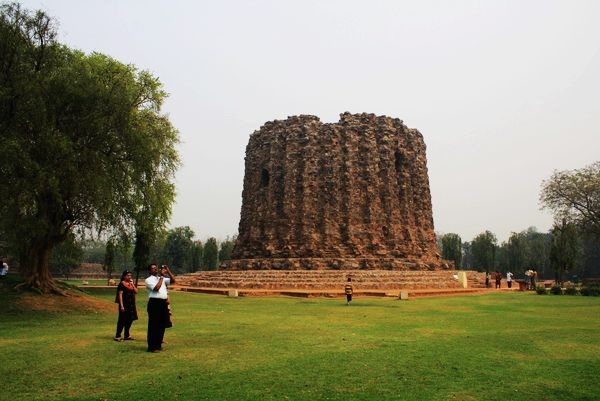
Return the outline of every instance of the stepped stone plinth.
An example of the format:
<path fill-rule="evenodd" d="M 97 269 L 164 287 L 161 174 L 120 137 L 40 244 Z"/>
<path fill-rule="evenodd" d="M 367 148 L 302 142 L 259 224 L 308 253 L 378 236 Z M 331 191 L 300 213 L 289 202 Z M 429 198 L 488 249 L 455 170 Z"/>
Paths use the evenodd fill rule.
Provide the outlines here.
<path fill-rule="evenodd" d="M 342 289 L 348 277 L 352 277 L 354 287 L 358 290 L 409 290 L 420 289 L 462 289 L 463 285 L 458 279 L 456 271 L 442 270 L 429 271 L 417 270 L 253 270 L 245 270 L 231 271 L 221 270 L 219 271 L 205 271 L 178 276 L 177 285 L 185 287 L 227 289 L 297 290 L 323 290 Z M 485 283 L 485 273 L 470 271 L 465 271 L 469 288 L 483 288 Z"/>
<path fill-rule="evenodd" d="M 415 129 L 407 128 L 400 119 L 374 115 L 343 113 L 338 123 L 324 124 L 317 117 L 304 115 L 267 123 L 251 135 L 246 149 L 245 172 L 239 232 L 231 261 L 222 262 L 221 270 L 349 270 L 372 269 L 399 270 L 435 270 L 454 269 L 452 263 L 441 258 L 437 250 L 423 136 Z"/>

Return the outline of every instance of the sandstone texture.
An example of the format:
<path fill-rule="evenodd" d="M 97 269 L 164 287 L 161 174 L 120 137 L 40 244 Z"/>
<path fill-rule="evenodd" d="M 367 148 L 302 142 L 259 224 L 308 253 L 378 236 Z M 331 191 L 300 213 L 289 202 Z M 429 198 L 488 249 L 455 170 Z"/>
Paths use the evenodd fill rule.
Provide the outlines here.
<path fill-rule="evenodd" d="M 427 289 L 462 289 L 454 270 L 417 270 L 413 271 L 409 270 L 235 270 L 221 271 L 204 271 L 177 276 L 177 285 L 181 287 L 213 288 L 220 289 L 251 289 L 274 290 L 337 290 L 342 292 L 348 277 L 352 277 L 352 282 L 356 291 L 376 290 Z M 485 273 L 470 271 L 463 271 L 467 274 L 468 289 L 485 289 Z"/>
<path fill-rule="evenodd" d="M 251 135 L 246 149 L 245 172 L 239 232 L 231 261 L 224 262 L 220 269 L 239 270 L 356 269 L 423 270 L 452 269 L 451 263 L 440 258 L 436 244 L 426 159 L 426 147 L 422 135 L 415 129 L 407 128 L 401 120 L 372 114 L 357 114 L 343 113 L 338 123 L 324 124 L 315 116 L 302 115 L 267 123 Z"/>

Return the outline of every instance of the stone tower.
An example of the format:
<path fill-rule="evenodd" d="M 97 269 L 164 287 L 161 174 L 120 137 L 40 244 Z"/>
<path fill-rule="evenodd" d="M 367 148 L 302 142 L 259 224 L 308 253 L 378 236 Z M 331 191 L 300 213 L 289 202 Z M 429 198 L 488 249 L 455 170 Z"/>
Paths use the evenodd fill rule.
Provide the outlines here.
<path fill-rule="evenodd" d="M 245 172 L 239 233 L 231 261 L 224 262 L 221 269 L 394 269 L 443 269 L 452 268 L 448 261 L 442 260 L 437 252 L 425 152 L 426 148 L 422 135 L 415 129 L 407 128 L 401 120 L 383 116 L 343 113 L 338 123 L 324 124 L 317 117 L 304 115 L 291 117 L 283 121 L 268 122 L 251 135 L 246 149 Z"/>

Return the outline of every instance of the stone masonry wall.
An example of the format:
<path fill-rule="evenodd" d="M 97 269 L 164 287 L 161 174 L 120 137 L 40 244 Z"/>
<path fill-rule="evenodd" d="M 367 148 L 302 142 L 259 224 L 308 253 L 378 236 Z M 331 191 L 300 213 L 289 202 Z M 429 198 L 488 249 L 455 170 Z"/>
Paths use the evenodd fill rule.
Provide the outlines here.
<path fill-rule="evenodd" d="M 374 115 L 343 113 L 338 123 L 324 124 L 315 116 L 302 115 L 267 123 L 251 135 L 246 149 L 245 172 L 239 233 L 233 253 L 233 260 L 222 264 L 221 269 L 413 269 L 452 269 L 450 262 L 441 259 L 437 251 L 425 152 L 426 148 L 422 135 L 415 129 L 407 128 L 400 119 Z"/>

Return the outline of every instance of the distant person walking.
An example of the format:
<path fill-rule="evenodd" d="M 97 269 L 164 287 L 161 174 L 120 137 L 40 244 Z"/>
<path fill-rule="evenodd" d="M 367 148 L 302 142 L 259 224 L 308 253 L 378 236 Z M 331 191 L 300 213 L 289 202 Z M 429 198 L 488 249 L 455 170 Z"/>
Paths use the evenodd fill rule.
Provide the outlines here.
<path fill-rule="evenodd" d="M 532 269 L 532 271 L 530 277 L 531 289 L 534 290 L 536 289 L 536 285 L 537 273 L 536 269 Z"/>
<path fill-rule="evenodd" d="M 347 305 L 349 305 L 352 300 L 353 291 L 353 287 L 351 283 L 352 280 L 351 277 L 347 277 L 347 282 L 344 288 L 344 290 L 346 297 L 347 301 Z"/>
<path fill-rule="evenodd" d="M 136 295 L 138 291 L 132 280 L 132 272 L 125 270 L 121 276 L 121 280 L 118 285 L 116 295 L 115 303 L 117 303 L 119 308 L 119 312 L 116 333 L 114 340 L 119 342 L 125 340 L 135 340 L 130 334 L 130 329 L 133 322 L 138 319 L 136 304 Z M 121 334 L 124 329 L 124 338 L 121 337 Z"/>
<path fill-rule="evenodd" d="M 163 266 L 160 276 L 157 264 L 153 263 L 148 266 L 149 276 L 145 281 L 145 285 L 148 291 L 149 296 L 147 309 L 148 315 L 148 330 L 147 334 L 148 352 L 157 352 L 162 350 L 162 346 L 165 329 L 169 323 L 168 296 L 167 286 L 171 284 L 175 283 L 175 277 L 167 266 Z"/>
<path fill-rule="evenodd" d="M 512 288 L 513 273 L 509 271 L 506 274 L 506 279 L 508 288 Z"/>
<path fill-rule="evenodd" d="M 527 289 L 532 289 L 531 286 L 531 276 L 533 272 L 531 269 L 527 269 L 529 270 L 526 270 L 524 274 L 525 274 L 526 278 L 525 280 L 527 284 Z"/>
<path fill-rule="evenodd" d="M 500 289 L 501 288 L 501 284 L 502 274 L 497 270 L 495 273 L 495 287 L 496 289 Z"/>
<path fill-rule="evenodd" d="M 491 276 L 489 272 L 486 272 L 485 279 L 485 286 L 486 288 L 490 288 L 490 282 Z"/>

